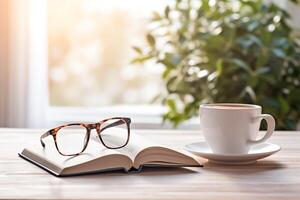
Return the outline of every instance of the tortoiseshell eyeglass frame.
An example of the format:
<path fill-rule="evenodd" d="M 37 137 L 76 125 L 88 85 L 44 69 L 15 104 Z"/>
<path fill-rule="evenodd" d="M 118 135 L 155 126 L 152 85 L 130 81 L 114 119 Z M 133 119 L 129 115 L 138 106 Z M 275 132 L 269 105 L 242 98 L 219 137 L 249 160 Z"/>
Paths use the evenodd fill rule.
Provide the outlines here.
<path fill-rule="evenodd" d="M 80 123 L 73 123 L 65 125 L 64 125 L 51 129 L 42 135 L 41 134 L 40 140 L 41 144 L 45 149 L 45 144 L 43 140 L 45 138 L 48 136 L 52 135 L 55 143 L 56 148 L 59 153 L 60 154 L 64 156 L 75 156 L 80 154 L 84 152 L 88 144 L 90 138 L 91 130 L 96 129 L 99 138 L 101 142 L 106 148 L 111 149 L 119 149 L 127 145 L 129 141 L 130 135 L 130 127 L 131 119 L 126 117 L 115 117 L 111 118 L 105 119 L 97 123 L 88 124 Z M 63 128 L 70 126 L 81 126 L 85 128 L 87 132 L 86 131 L 87 136 L 83 148 L 80 152 L 72 154 L 65 154 L 60 151 L 58 147 L 57 140 L 57 134 L 59 134 L 59 130 Z M 128 133 L 126 142 L 122 146 L 116 147 L 111 147 L 106 145 L 101 136 L 101 132 L 106 129 L 109 128 L 120 125 L 122 124 L 126 124 L 127 128 L 127 133 Z M 106 122 L 110 121 L 108 120 L 117 120 L 117 121 L 102 128 L 101 126 Z"/>

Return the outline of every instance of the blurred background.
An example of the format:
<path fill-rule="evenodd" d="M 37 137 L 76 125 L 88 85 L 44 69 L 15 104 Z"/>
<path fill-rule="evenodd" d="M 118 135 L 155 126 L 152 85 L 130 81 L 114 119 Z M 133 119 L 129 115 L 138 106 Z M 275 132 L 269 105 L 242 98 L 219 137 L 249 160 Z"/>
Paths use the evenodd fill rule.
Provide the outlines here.
<path fill-rule="evenodd" d="M 135 56 L 132 45 L 141 46 L 145 45 L 149 19 L 154 11 L 163 12 L 166 6 L 172 2 L 167 0 L 155 0 L 151 1 L 141 0 L 32 0 L 25 1 L 12 0 L 0 0 L 0 127 L 48 127 L 63 123 L 78 121 L 89 122 L 113 116 L 128 116 L 133 118 L 135 127 L 141 127 L 158 128 L 162 126 L 161 115 L 167 110 L 156 98 L 164 89 L 164 84 L 161 76 L 164 70 L 162 66 L 153 62 L 131 64 L 130 60 Z M 276 2 L 282 7 L 288 10 L 292 17 L 292 25 L 299 28 L 300 20 L 299 8 L 282 0 Z M 182 127 L 195 127 L 198 123 L 197 118 L 193 118 L 184 123 Z M 167 123 L 166 127 L 170 127 Z"/>

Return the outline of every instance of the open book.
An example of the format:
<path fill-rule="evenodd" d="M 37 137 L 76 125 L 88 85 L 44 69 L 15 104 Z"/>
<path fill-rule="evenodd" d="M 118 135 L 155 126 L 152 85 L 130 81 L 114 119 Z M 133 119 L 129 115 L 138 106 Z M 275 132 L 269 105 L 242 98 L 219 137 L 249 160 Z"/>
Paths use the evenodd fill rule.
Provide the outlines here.
<path fill-rule="evenodd" d="M 186 151 L 167 147 L 152 142 L 145 138 L 134 133 L 131 134 L 129 142 L 124 148 L 113 150 L 105 148 L 99 140 L 95 136 L 90 139 L 87 149 L 80 155 L 71 157 L 60 155 L 55 148 L 53 138 L 49 137 L 48 139 L 46 148 L 43 148 L 39 143 L 23 150 L 19 155 L 23 158 L 35 164 L 53 174 L 57 176 L 66 176 L 83 174 L 88 173 L 94 173 L 104 171 L 108 171 L 124 169 L 126 171 L 132 171 L 130 170 L 138 171 L 144 166 L 151 166 L 156 167 L 160 166 L 165 167 L 197 167 L 201 166 L 196 157 Z"/>

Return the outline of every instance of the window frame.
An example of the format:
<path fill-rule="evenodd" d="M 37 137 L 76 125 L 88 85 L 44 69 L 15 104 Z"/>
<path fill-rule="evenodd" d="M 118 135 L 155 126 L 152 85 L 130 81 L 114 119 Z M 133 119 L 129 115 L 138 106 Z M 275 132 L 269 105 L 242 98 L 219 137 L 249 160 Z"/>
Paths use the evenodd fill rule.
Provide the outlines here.
<path fill-rule="evenodd" d="M 130 105 L 124 104 L 120 105 L 105 107 L 61 107 L 49 106 L 47 109 L 47 126 L 56 126 L 60 124 L 64 124 L 76 122 L 80 121 L 86 123 L 92 122 L 96 122 L 106 118 L 115 117 L 130 117 L 132 120 L 132 128 L 137 129 L 172 129 L 174 128 L 172 124 L 168 122 L 163 122 L 162 118 L 162 114 L 166 111 L 166 107 L 162 105 Z M 199 117 L 195 117 L 181 124 L 177 129 L 199 129 Z"/>

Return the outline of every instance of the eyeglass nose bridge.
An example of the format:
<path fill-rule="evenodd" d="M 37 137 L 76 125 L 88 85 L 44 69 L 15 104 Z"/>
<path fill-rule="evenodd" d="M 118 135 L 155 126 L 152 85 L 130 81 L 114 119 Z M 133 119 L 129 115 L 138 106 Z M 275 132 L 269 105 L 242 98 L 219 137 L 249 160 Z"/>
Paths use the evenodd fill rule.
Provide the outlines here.
<path fill-rule="evenodd" d="M 98 137 L 100 137 L 101 127 L 101 123 L 95 123 L 93 124 L 89 124 L 87 127 L 88 134 L 90 135 L 92 130 L 95 129 L 96 129 L 96 130 Z"/>
<path fill-rule="evenodd" d="M 92 123 L 94 124 L 90 124 L 86 125 L 86 128 L 91 131 L 91 130 L 96 129 L 96 130 L 100 129 L 100 123 Z"/>

